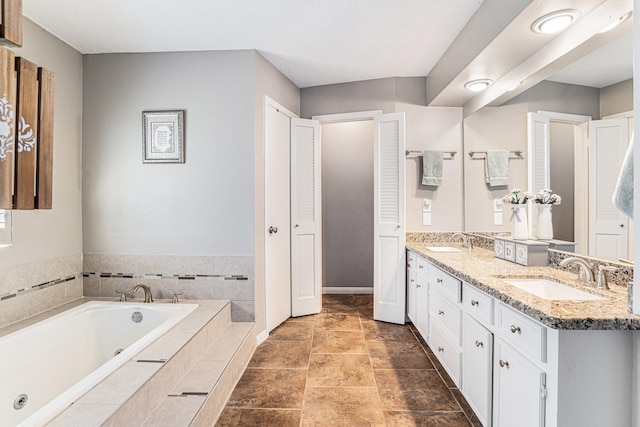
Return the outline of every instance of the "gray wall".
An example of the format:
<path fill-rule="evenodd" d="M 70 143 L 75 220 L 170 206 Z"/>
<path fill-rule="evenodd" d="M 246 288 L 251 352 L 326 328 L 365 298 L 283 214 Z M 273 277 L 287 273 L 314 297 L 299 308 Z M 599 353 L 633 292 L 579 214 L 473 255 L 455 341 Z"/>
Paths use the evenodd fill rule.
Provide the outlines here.
<path fill-rule="evenodd" d="M 53 202 L 53 210 L 16 211 L 12 212 L 14 233 L 13 246 L 0 248 L 0 295 L 12 294 L 21 289 L 32 290 L 32 286 L 42 284 L 62 278 L 76 277 L 76 279 L 35 291 L 19 293 L 17 297 L 0 301 L 0 325 L 13 322 L 82 296 L 81 260 L 82 252 L 82 187 L 81 162 L 82 145 L 81 134 L 82 106 L 82 57 L 78 52 L 35 25 L 25 18 L 23 47 L 12 49 L 19 56 L 51 70 L 56 74 L 56 85 L 54 119 Z"/>
<path fill-rule="evenodd" d="M 626 112 L 633 110 L 633 78 L 625 81 L 612 85 L 600 89 L 600 109 L 601 117 L 605 117 L 611 115 Z"/>
<path fill-rule="evenodd" d="M 322 202 L 323 286 L 328 287 L 373 287 L 374 212 L 373 147 L 373 120 L 354 122 L 326 124 L 321 126 L 322 144 Z"/>
<path fill-rule="evenodd" d="M 253 225 L 254 221 L 254 51 L 147 54 L 109 54 L 84 56 L 84 70 L 83 175 L 85 187 L 83 203 L 84 225 L 84 250 L 88 253 L 159 254 L 254 255 Z M 145 110 L 185 109 L 186 164 L 142 164 L 141 112 Z"/>

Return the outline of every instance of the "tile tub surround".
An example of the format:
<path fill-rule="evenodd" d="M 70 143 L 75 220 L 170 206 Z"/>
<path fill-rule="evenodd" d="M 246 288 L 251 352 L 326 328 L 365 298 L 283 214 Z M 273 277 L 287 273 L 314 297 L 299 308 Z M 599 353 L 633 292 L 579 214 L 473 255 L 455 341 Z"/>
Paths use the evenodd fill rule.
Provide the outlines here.
<path fill-rule="evenodd" d="M 493 251 L 480 248 L 454 253 L 436 253 L 427 249 L 428 243 L 407 242 L 407 247 L 416 252 L 437 266 L 545 325 L 557 329 L 578 329 L 617 330 L 640 329 L 640 317 L 629 313 L 627 305 L 627 289 L 623 286 L 612 286 L 610 291 L 600 290 L 586 286 L 577 282 L 575 273 L 550 267 L 526 267 L 495 258 Z M 558 301 L 544 300 L 509 285 L 499 278 L 500 276 L 545 277 L 572 284 L 582 290 L 604 296 L 607 299 L 600 301 Z"/>
<path fill-rule="evenodd" d="M 216 300 L 230 300 L 232 322 L 253 322 L 255 318 L 253 256 L 204 256 L 158 255 L 96 254 L 85 254 L 83 258 L 83 274 L 84 295 L 88 297 L 117 297 L 116 289 L 127 291 L 127 298 L 142 298 L 142 294 L 132 295 L 128 291 L 141 282 L 151 287 L 154 297 L 158 299 L 172 299 L 174 292 L 182 293 L 179 299 Z"/>
<path fill-rule="evenodd" d="M 0 328 L 77 299 L 83 297 L 82 262 L 82 254 L 77 254 L 23 264 L 5 267 L 0 270 Z"/>
<path fill-rule="evenodd" d="M 166 407 L 165 401 L 174 396 L 187 406 L 180 411 L 180 423 L 172 414 L 172 425 L 202 425 L 211 424 L 216 418 L 250 358 L 255 346 L 255 329 L 253 323 L 231 323 L 229 301 L 189 301 L 199 304 L 198 308 L 180 323 L 155 341 L 75 402 L 47 425 L 56 426 L 142 425 L 155 410 Z M 0 336 L 4 335 L 96 298 L 82 298 L 1 329 Z M 201 378 L 202 371 L 208 373 L 207 378 Z"/>

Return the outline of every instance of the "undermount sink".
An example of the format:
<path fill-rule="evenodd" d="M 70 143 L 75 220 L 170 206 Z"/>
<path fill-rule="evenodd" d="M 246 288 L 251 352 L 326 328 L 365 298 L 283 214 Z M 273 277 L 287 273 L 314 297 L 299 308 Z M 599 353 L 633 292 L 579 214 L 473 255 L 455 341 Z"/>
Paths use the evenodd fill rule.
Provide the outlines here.
<path fill-rule="evenodd" d="M 427 249 L 434 252 L 459 252 L 462 250 L 460 249 L 455 247 L 449 246 L 427 246 Z"/>
<path fill-rule="evenodd" d="M 586 292 L 580 290 L 554 281 L 542 278 L 520 278 L 518 279 L 501 279 L 506 283 L 517 288 L 546 300 L 605 300 L 606 298 Z"/>

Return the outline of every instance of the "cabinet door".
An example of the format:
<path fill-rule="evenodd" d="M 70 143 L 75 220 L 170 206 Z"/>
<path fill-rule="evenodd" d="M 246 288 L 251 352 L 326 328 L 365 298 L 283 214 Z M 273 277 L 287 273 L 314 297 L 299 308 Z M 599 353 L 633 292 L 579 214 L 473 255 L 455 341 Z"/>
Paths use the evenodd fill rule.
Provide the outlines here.
<path fill-rule="evenodd" d="M 500 339 L 495 342 L 494 373 L 494 426 L 501 427 L 543 427 L 545 419 L 546 376 L 543 371 L 510 346 Z"/>
<path fill-rule="evenodd" d="M 491 426 L 492 381 L 493 334 L 467 314 L 465 313 L 463 331 L 463 368 L 462 391 L 470 405 L 483 425 Z"/>
<path fill-rule="evenodd" d="M 417 274 L 414 268 L 410 267 L 407 271 L 407 316 L 411 322 L 415 325 L 417 324 L 416 311 L 416 301 L 417 279 Z"/>
<path fill-rule="evenodd" d="M 429 316 L 428 307 L 429 296 L 428 291 L 428 282 L 424 275 L 418 274 L 416 281 L 416 321 L 415 326 L 424 339 L 427 341 L 429 328 L 428 327 Z"/>

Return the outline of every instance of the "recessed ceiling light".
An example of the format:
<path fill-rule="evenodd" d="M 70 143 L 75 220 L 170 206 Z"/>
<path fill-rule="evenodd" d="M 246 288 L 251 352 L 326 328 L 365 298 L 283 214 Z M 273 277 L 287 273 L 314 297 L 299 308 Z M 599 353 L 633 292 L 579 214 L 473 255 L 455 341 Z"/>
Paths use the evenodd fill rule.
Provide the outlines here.
<path fill-rule="evenodd" d="M 579 16 L 579 11 L 570 9 L 553 12 L 543 16 L 535 21 L 531 27 L 534 32 L 545 34 L 553 34 L 562 31 L 572 24 Z"/>
<path fill-rule="evenodd" d="M 616 20 L 612 22 L 605 27 L 597 33 L 604 33 L 610 31 L 615 28 L 630 17 L 632 12 L 630 11 L 625 14 Z"/>
<path fill-rule="evenodd" d="M 478 80 L 473 80 L 468 82 L 464 85 L 467 89 L 472 91 L 477 92 L 481 91 L 485 89 L 493 83 L 493 81 L 489 79 L 476 79 Z"/>

